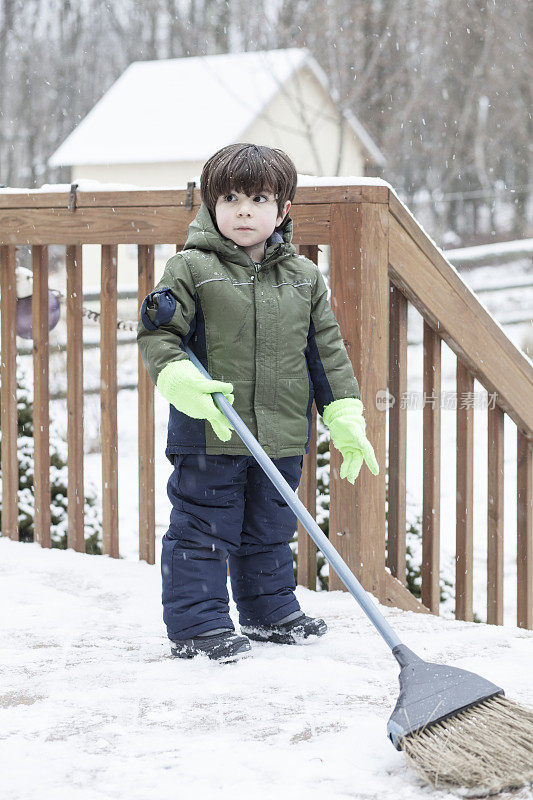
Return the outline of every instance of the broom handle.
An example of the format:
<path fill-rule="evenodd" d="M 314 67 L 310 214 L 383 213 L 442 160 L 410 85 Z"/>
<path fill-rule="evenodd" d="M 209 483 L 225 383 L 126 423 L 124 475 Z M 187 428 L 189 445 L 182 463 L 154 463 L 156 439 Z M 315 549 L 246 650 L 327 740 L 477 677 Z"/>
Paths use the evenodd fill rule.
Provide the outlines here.
<path fill-rule="evenodd" d="M 352 572 L 295 493 L 229 402 L 221 392 L 214 392 L 212 396 L 218 408 L 231 423 L 246 446 L 296 515 L 310 536 L 349 591 L 361 607 L 391 649 L 402 643 L 398 636 L 385 619 Z M 188 346 L 184 346 L 189 358 L 205 377 L 212 378 Z"/>

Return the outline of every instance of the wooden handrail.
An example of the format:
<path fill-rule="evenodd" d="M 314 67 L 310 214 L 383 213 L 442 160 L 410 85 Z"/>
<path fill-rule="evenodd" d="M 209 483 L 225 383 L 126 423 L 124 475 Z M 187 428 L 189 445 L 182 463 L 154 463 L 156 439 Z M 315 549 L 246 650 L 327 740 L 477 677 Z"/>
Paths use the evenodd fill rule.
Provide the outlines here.
<path fill-rule="evenodd" d="M 533 431 L 533 364 L 512 342 L 396 196 L 390 193 L 389 257 L 391 281 L 419 311 L 424 319 L 424 345 L 430 337 L 435 346 L 442 338 L 457 356 L 457 397 L 473 392 L 474 377 L 497 399 L 496 407 L 489 410 L 487 598 L 487 621 L 496 624 L 503 623 L 503 411 L 517 424 L 517 625 L 533 628 L 533 554 L 532 485 L 531 474 Z M 461 408 L 458 402 L 457 414 L 456 601 L 456 617 L 463 619 L 473 619 L 473 408 Z M 422 600 L 434 611 L 438 610 L 436 559 L 431 566 L 423 556 Z M 424 491 L 424 547 L 434 555 L 434 526 L 438 524 L 438 511 L 432 506 L 430 515 Z M 438 464 L 429 462 L 426 442 L 424 448 L 424 481 L 429 485 L 438 482 Z M 435 353 L 428 361 L 436 384 L 440 384 L 440 357 Z M 425 420 L 434 421 L 434 411 L 424 408 Z"/>
<path fill-rule="evenodd" d="M 187 207 L 187 189 L 152 189 L 114 190 L 91 191 L 76 190 L 76 213 L 82 208 L 101 207 L 113 208 L 126 207 Z M 375 184 L 368 183 L 333 186 L 322 185 L 298 187 L 294 204 L 362 203 L 361 202 L 389 204 L 389 187 L 387 183 L 377 179 Z M 68 209 L 69 191 L 47 192 L 20 189 L 20 191 L 0 192 L 0 209 L 39 208 Z M 194 217 L 200 205 L 200 194 L 198 188 L 194 191 L 190 216 Z"/>
<path fill-rule="evenodd" d="M 533 403 L 524 388 L 533 386 L 533 364 L 512 342 L 497 323 L 400 202 L 391 195 L 391 216 L 389 244 L 390 277 L 472 374 L 490 393 L 497 392 L 498 404 L 528 436 L 533 436 Z"/>

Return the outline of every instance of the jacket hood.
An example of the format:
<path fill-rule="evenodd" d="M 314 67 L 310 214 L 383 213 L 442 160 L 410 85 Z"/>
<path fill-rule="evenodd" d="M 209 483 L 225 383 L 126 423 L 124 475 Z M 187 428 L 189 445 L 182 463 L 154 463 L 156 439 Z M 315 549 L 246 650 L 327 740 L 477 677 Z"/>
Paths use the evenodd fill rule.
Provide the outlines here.
<path fill-rule="evenodd" d="M 216 227 L 210 212 L 206 205 L 202 202 L 194 220 L 190 223 L 184 249 L 197 249 L 217 253 L 223 260 L 232 262 L 249 268 L 251 259 L 242 247 L 220 233 Z M 268 267 L 283 259 L 294 255 L 296 251 L 292 243 L 293 227 L 292 219 L 287 214 L 280 226 L 276 228 L 271 236 L 266 242 L 264 259 L 261 263 L 261 268 Z"/>

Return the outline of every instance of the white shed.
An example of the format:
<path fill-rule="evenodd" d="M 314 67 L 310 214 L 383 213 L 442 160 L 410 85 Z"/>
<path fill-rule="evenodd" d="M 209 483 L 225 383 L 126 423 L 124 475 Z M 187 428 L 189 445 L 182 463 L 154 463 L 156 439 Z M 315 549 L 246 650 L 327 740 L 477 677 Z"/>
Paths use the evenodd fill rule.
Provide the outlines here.
<path fill-rule="evenodd" d="M 223 146 L 238 141 L 248 141 L 283 149 L 292 157 L 298 173 L 320 176 L 376 174 L 385 164 L 383 155 L 354 115 L 341 113 L 329 88 L 325 74 L 306 48 L 287 49 L 138 62 L 130 65 L 48 160 L 50 166 L 71 166 L 71 183 L 89 179 L 110 183 L 123 183 L 144 187 L 184 187 L 190 179 L 197 179 L 207 158 Z M 85 283 L 95 285 L 100 281 L 93 255 L 84 258 Z M 122 257 L 119 251 L 119 281 L 132 282 Z"/>

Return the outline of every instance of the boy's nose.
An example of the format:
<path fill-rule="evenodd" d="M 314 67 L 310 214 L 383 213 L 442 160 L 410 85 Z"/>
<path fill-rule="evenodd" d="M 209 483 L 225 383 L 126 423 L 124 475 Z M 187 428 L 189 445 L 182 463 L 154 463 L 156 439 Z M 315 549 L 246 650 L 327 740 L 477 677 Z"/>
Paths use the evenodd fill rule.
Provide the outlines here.
<path fill-rule="evenodd" d="M 239 206 L 238 213 L 239 215 L 250 214 L 252 210 L 252 206 L 249 202 L 244 202 Z"/>

